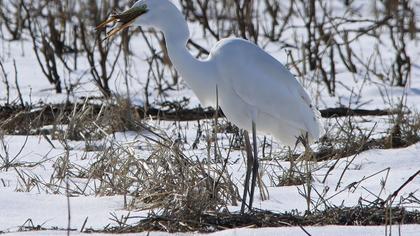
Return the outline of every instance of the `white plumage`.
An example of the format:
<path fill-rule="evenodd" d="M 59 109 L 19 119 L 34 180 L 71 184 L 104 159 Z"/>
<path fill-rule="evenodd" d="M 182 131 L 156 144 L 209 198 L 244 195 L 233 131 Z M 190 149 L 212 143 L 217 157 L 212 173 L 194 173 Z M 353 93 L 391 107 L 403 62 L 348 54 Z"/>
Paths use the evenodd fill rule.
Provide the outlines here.
<path fill-rule="evenodd" d="M 228 119 L 240 128 L 251 131 L 253 135 L 253 156 L 249 151 L 247 156 L 248 160 L 241 211 L 243 214 L 248 193 L 250 197 L 248 207 L 252 209 L 254 191 L 258 174 L 258 151 L 256 135 L 256 130 L 267 134 L 271 134 L 283 143 L 289 146 L 293 146 L 300 135 L 307 136 L 311 142 L 320 138 L 322 128 L 319 118 L 319 113 L 314 107 L 308 94 L 290 72 L 278 61 L 254 44 L 246 40 L 233 38 L 220 40 L 211 50 L 207 60 L 198 60 L 191 55 L 186 47 L 190 34 L 186 21 L 175 5 L 168 0 L 139 0 L 130 9 L 120 14 L 116 14 L 97 27 L 100 28 L 111 22 L 117 21 L 121 23 L 108 34 L 108 38 L 131 25 L 157 28 L 164 33 L 169 56 L 175 67 L 194 92 L 204 106 L 215 106 L 217 101 Z M 251 191 L 248 189 L 252 171 Z"/>
<path fill-rule="evenodd" d="M 298 136 L 308 134 L 311 141 L 316 140 L 320 135 L 320 124 L 317 111 L 312 104 L 308 94 L 294 77 L 283 65 L 260 48 L 246 40 L 238 39 L 226 39 L 221 41 L 212 49 L 209 62 L 214 63 L 218 74 L 217 81 L 220 105 L 229 120 L 241 128 L 251 130 L 252 120 L 256 123 L 257 129 L 262 132 L 273 135 L 285 144 L 290 146 L 294 145 Z"/>
<path fill-rule="evenodd" d="M 298 136 L 308 134 L 310 141 L 317 140 L 321 134 L 321 125 L 319 121 L 319 113 L 314 107 L 308 94 L 294 77 L 282 64 L 260 48 L 252 43 L 242 39 L 233 38 L 221 40 L 213 47 L 209 56 L 206 60 L 198 60 L 189 53 L 186 47 L 190 35 L 188 26 L 183 16 L 173 3 L 168 0 L 142 0 L 135 3 L 130 10 L 118 15 L 105 22 L 119 21 L 123 24 L 111 31 L 110 36 L 132 24 L 138 26 L 157 28 L 163 32 L 166 40 L 169 56 L 175 67 L 197 96 L 204 106 L 216 106 L 216 87 L 217 87 L 219 104 L 228 119 L 240 128 L 250 130 L 254 121 L 258 131 L 275 136 L 279 140 L 286 145 L 293 146 Z"/>

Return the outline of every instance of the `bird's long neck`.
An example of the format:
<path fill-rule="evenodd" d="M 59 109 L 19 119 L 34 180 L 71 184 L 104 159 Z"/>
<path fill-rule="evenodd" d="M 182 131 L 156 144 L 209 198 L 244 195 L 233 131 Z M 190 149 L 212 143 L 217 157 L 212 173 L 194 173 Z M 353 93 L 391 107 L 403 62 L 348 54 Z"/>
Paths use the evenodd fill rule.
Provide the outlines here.
<path fill-rule="evenodd" d="M 176 29 L 172 29 L 164 31 L 165 41 L 166 39 L 166 45 L 170 59 L 173 64 L 179 73 L 187 80 L 194 78 L 195 71 L 199 70 L 198 67 L 203 67 L 203 62 L 197 59 L 191 55 L 187 48 L 187 43 L 189 39 L 189 32 L 188 28 L 180 27 Z M 191 81 L 187 81 L 188 83 Z"/>
<path fill-rule="evenodd" d="M 205 106 L 214 106 L 216 85 L 214 78 L 208 76 L 212 70 L 212 64 L 208 61 L 202 61 L 195 58 L 187 49 L 187 43 L 190 37 L 190 33 L 186 21 L 183 19 L 176 21 L 176 27 L 162 27 L 166 42 L 166 44 L 169 56 L 175 68 L 199 98 L 201 102 Z"/>

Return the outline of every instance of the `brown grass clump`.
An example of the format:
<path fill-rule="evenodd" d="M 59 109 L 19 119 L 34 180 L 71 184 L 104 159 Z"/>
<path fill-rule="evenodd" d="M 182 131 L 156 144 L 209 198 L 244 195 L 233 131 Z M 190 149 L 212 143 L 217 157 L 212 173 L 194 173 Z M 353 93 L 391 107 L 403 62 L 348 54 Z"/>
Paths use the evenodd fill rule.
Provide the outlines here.
<path fill-rule="evenodd" d="M 91 103 L 86 100 L 82 103 L 53 105 L 43 105 L 38 108 L 25 108 L 5 106 L 0 108 L 0 129 L 6 134 L 18 134 L 22 135 L 51 134 L 53 139 L 85 140 L 98 139 L 102 138 L 107 134 L 122 131 L 138 131 L 138 123 L 143 116 L 139 110 L 132 106 L 128 100 L 124 99 L 115 99 L 113 102 L 107 103 L 106 102 L 101 105 Z M 47 128 L 48 125 L 53 126 Z"/>
<path fill-rule="evenodd" d="M 187 220 L 181 221 L 177 219 L 162 217 L 150 217 L 141 221 L 135 225 L 123 225 L 116 227 L 105 229 L 104 232 L 111 233 L 134 233 L 150 231 L 183 232 L 213 232 L 228 229 L 247 227 L 248 228 L 275 227 L 299 226 L 306 232 L 304 226 L 341 225 L 355 225 L 360 226 L 375 225 L 408 224 L 420 223 L 420 212 L 416 211 L 413 212 L 407 211 L 403 208 L 393 207 L 395 208 L 387 208 L 372 206 L 364 206 L 360 205 L 355 207 L 334 207 L 309 215 L 304 216 L 298 212 L 275 213 L 273 212 L 256 210 L 247 214 L 218 213 L 216 214 L 204 214 L 200 217 L 192 220 Z M 392 213 L 392 223 L 390 220 Z"/>
<path fill-rule="evenodd" d="M 192 219 L 206 212 L 213 211 L 218 212 L 225 207 L 235 203 L 238 196 L 236 188 L 231 181 L 229 176 L 217 169 L 199 160 L 193 161 L 182 154 L 176 144 L 168 148 L 164 148 L 160 147 L 153 152 L 147 163 L 144 167 L 145 173 L 142 191 L 138 192 L 134 205 L 143 209 L 161 209 L 157 212 L 162 216 L 173 217 L 180 219 Z"/>
<path fill-rule="evenodd" d="M 179 219 L 191 219 L 205 212 L 221 211 L 228 205 L 235 205 L 238 198 L 238 191 L 225 170 L 209 164 L 201 160 L 196 160 L 183 154 L 178 143 L 162 137 L 157 137 L 160 141 L 148 138 L 152 143 L 147 147 L 150 151 L 150 155 L 146 157 L 139 157 L 133 149 L 118 145 L 112 145 L 99 153 L 91 167 L 85 175 L 89 178 L 98 180 L 99 184 L 96 190 L 97 194 L 102 195 L 123 194 L 133 197 L 126 207 L 142 210 L 151 210 L 152 214 L 164 217 L 171 217 Z"/>
<path fill-rule="evenodd" d="M 385 138 L 384 143 L 384 148 L 400 148 L 409 146 L 420 141 L 420 114 L 415 112 L 411 115 L 404 115 L 401 113 L 391 119 L 391 122 L 393 125 L 389 131 L 389 136 Z"/>
<path fill-rule="evenodd" d="M 139 126 L 137 124 L 141 119 L 141 118 L 134 108 L 131 107 L 131 103 L 125 99 L 116 100 L 116 104 L 104 104 L 101 106 L 90 104 L 86 102 L 80 105 L 75 104 L 70 112 L 68 110 L 60 112 L 58 116 L 55 120 L 54 127 L 52 133 L 54 138 L 61 139 L 60 135 L 65 135 L 65 138 L 71 140 L 86 140 L 84 141 L 103 138 L 105 135 L 117 132 L 130 130 L 133 131 L 138 131 Z M 63 129 L 56 126 L 66 124 Z"/>

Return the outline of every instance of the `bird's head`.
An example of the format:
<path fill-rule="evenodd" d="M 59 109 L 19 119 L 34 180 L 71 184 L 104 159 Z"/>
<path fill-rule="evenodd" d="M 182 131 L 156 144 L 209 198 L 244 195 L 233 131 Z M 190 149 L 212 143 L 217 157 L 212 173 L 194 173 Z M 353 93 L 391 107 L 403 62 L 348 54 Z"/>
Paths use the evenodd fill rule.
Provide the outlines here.
<path fill-rule="evenodd" d="M 100 29 L 105 27 L 109 24 L 114 23 L 118 24 L 108 33 L 106 38 L 111 37 L 125 29 L 131 26 L 152 27 L 162 30 L 162 29 L 167 23 L 169 18 L 173 15 L 178 13 L 178 11 L 173 11 L 177 9 L 169 0 L 140 0 L 133 4 L 131 8 L 121 13 L 115 13 L 111 14 L 110 18 L 104 21 L 95 28 Z"/>

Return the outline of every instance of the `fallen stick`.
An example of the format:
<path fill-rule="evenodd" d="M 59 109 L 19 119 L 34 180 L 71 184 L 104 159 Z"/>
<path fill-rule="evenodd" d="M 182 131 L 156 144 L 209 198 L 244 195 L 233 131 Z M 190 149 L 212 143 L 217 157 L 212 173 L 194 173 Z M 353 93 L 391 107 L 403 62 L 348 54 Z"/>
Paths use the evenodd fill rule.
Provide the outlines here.
<path fill-rule="evenodd" d="M 138 106 L 132 108 L 138 113 L 139 117 L 173 121 L 192 121 L 206 119 L 210 119 L 214 117 L 216 111 L 211 108 L 202 108 L 200 107 L 191 109 L 181 108 L 161 109 L 153 108 L 149 108 L 145 111 L 144 107 Z M 28 116 L 29 119 L 36 117 L 43 116 L 45 120 L 51 121 L 61 112 L 67 112 L 70 114 L 74 107 L 74 104 L 57 104 L 53 105 L 45 105 L 28 108 L 23 108 L 16 106 L 0 106 L 0 123 L 1 123 L 10 118 L 19 114 L 19 116 Z M 401 112 L 400 110 L 387 110 L 389 109 L 382 110 L 378 109 L 374 110 L 339 108 L 328 108 L 320 111 L 323 118 L 343 117 L 352 116 L 383 116 L 397 114 Z M 103 105 L 95 104 L 89 104 L 93 109 L 93 113 L 99 113 Z M 222 110 L 218 110 L 218 117 L 225 117 Z M 80 104 L 81 107 L 84 104 Z"/>

